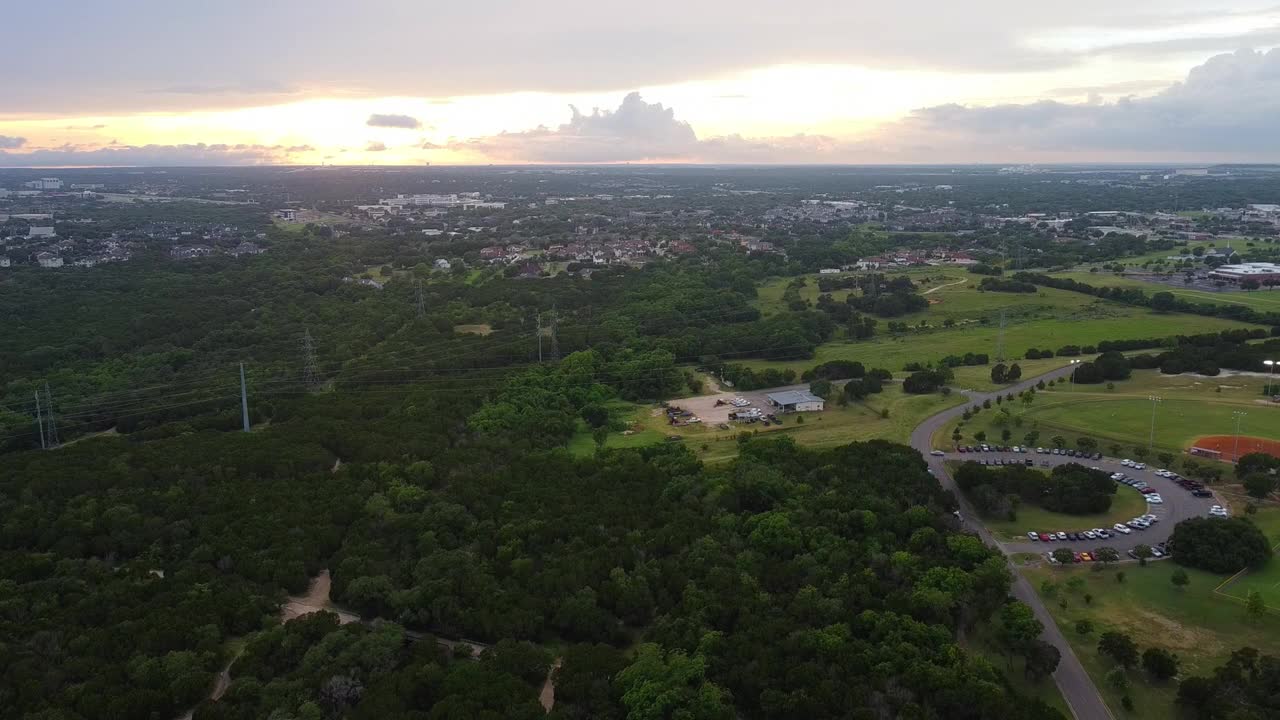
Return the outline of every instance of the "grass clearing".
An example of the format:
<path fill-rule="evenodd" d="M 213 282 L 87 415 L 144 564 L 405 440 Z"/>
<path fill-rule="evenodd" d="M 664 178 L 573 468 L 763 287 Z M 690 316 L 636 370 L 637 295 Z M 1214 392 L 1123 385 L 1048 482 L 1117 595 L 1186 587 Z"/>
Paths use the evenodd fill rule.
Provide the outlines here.
<path fill-rule="evenodd" d="M 607 448 L 636 447 L 666 440 L 670 436 L 680 437 L 703 461 L 714 462 L 727 460 L 737 455 L 737 436 L 744 431 L 765 437 L 790 437 L 805 447 L 834 447 L 856 441 L 879 439 L 907 442 L 913 429 L 926 417 L 964 401 L 957 395 L 944 396 L 940 394 L 914 395 L 903 393 L 899 385 L 888 385 L 882 393 L 869 397 L 866 402 L 841 407 L 832 402 L 822 413 L 806 413 L 783 416 L 783 425 L 765 428 L 758 425 L 733 424 L 732 429 L 724 430 L 705 424 L 671 427 L 659 406 L 619 402 L 611 406 L 612 415 L 627 422 L 631 434 L 611 432 L 606 441 Z M 581 455 L 594 453 L 594 440 L 583 423 L 569 445 L 570 452 Z M 889 410 L 888 418 L 881 417 L 882 410 Z"/>
<path fill-rule="evenodd" d="M 1225 660 L 1233 650 L 1249 646 L 1271 654 L 1280 653 L 1280 615 L 1272 614 L 1257 620 L 1248 619 L 1241 604 L 1216 596 L 1212 590 L 1225 578 L 1193 569 L 1186 569 L 1192 583 L 1183 590 L 1176 589 L 1169 580 L 1177 566 L 1169 560 L 1142 567 L 1132 564 L 1097 572 L 1083 566 L 1027 568 L 1020 570 L 1043 595 L 1042 583 L 1049 579 L 1060 585 L 1056 597 L 1045 597 L 1047 607 L 1117 717 L 1160 718 L 1176 717 L 1176 682 L 1160 683 L 1148 680 L 1140 669 L 1129 671 L 1130 695 L 1136 704 L 1134 713 L 1125 713 L 1120 704 L 1121 693 L 1110 687 L 1103 679 L 1113 664 L 1098 654 L 1096 644 L 1103 631 L 1120 631 L 1130 634 L 1141 649 L 1161 647 L 1178 654 L 1182 661 L 1182 675 L 1206 674 Z M 1083 577 L 1086 586 L 1078 595 L 1067 591 L 1064 583 L 1072 577 Z M 1082 619 L 1091 620 L 1096 630 L 1086 637 L 1076 633 L 1076 622 Z M 1127 580 L 1122 584 L 1115 580 L 1115 570 L 1124 570 Z M 1093 595 L 1092 603 L 1084 602 L 1084 593 Z"/>
<path fill-rule="evenodd" d="M 1159 292 L 1169 292 L 1179 299 L 1192 302 L 1209 303 L 1219 305 L 1242 305 L 1258 311 L 1280 311 L 1280 293 L 1273 290 L 1215 292 L 1207 290 L 1184 288 L 1179 281 L 1170 285 L 1107 272 L 1090 273 L 1086 272 L 1053 273 L 1053 277 L 1071 279 L 1097 287 L 1120 287 L 1143 289 L 1149 296 Z"/>
<path fill-rule="evenodd" d="M 453 329 L 455 333 L 464 334 L 474 334 L 483 336 L 487 336 L 493 332 L 493 328 L 488 324 L 463 324 L 461 325 L 455 325 Z"/>

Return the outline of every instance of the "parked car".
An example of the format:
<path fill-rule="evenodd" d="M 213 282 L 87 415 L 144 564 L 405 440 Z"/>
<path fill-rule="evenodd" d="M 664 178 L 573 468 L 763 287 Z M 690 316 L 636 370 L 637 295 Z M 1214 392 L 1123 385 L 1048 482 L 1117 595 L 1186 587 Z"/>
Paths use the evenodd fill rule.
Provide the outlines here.
<path fill-rule="evenodd" d="M 936 456 L 942 456 L 945 454 L 943 451 L 934 449 L 930 453 L 931 455 Z"/>
<path fill-rule="evenodd" d="M 1146 496 L 1146 501 L 1150 504 L 1163 504 L 1162 496 L 1158 494 L 1150 494 Z"/>
<path fill-rule="evenodd" d="M 1027 534 L 1028 538 L 1033 541 L 1039 541 L 1039 534 L 1033 531 L 1029 531 Z"/>
<path fill-rule="evenodd" d="M 1064 541 L 1068 538 L 1066 532 L 1060 531 L 1056 533 L 1057 540 Z"/>
<path fill-rule="evenodd" d="M 1131 534 L 1132 530 L 1128 527 L 1120 523 L 1116 523 L 1113 527 L 1116 531 L 1124 535 Z"/>
<path fill-rule="evenodd" d="M 1082 562 L 1093 562 L 1093 556 L 1088 552 L 1081 552 L 1080 555 Z"/>
<path fill-rule="evenodd" d="M 1043 542 L 1048 542 L 1053 540 L 1055 538 L 1051 534 L 1045 533 L 1039 533 L 1039 540 Z"/>

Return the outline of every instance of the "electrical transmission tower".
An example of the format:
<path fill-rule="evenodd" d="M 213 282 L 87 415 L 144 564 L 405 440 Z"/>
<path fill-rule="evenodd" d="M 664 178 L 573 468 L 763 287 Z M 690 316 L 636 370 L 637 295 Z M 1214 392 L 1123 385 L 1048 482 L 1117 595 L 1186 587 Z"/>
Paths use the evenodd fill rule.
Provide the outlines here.
<path fill-rule="evenodd" d="M 1005 309 L 1001 308 L 999 327 L 997 339 L 996 352 L 996 358 L 997 362 L 1003 362 L 1004 358 L 1005 342 L 1006 316 Z"/>
<path fill-rule="evenodd" d="M 59 446 L 60 442 L 58 436 L 50 389 L 47 381 L 45 384 L 45 403 L 44 408 L 46 416 L 45 433 L 48 448 L 55 448 Z"/>
<path fill-rule="evenodd" d="M 46 438 L 44 430 L 44 425 L 41 407 L 41 399 L 38 389 L 35 393 L 36 411 L 37 420 L 42 450 L 47 448 Z"/>
<path fill-rule="evenodd" d="M 317 389 L 319 382 L 319 378 L 315 354 L 314 342 L 309 332 L 309 329 L 305 329 L 302 341 L 302 350 L 304 363 L 303 374 L 303 379 L 308 388 L 313 390 Z"/>
<path fill-rule="evenodd" d="M 554 304 L 551 312 L 550 335 L 551 348 L 550 349 L 550 358 L 553 363 L 560 361 L 560 351 L 558 343 L 557 330 L 558 321 L 557 312 Z"/>
<path fill-rule="evenodd" d="M 542 320 L 542 313 L 539 311 L 536 318 L 536 334 L 538 346 L 538 361 L 540 364 L 543 360 L 543 343 Z"/>
<path fill-rule="evenodd" d="M 422 319 L 425 315 L 425 303 L 420 279 L 415 280 L 416 306 L 416 312 L 417 318 Z"/>

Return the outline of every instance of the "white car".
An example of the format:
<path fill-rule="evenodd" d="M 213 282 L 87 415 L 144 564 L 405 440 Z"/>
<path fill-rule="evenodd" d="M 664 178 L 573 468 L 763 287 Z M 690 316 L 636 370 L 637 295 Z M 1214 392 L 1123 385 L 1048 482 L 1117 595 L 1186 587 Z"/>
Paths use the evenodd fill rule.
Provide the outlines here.
<path fill-rule="evenodd" d="M 1028 531 L 1027 534 L 1028 538 L 1033 541 L 1039 541 L 1039 534 L 1034 531 Z"/>
<path fill-rule="evenodd" d="M 1084 532 L 1085 537 L 1091 540 L 1097 539 L 1097 533 L 1092 530 L 1088 530 Z"/>
<path fill-rule="evenodd" d="M 1137 469 L 1141 470 L 1146 469 L 1146 465 L 1143 463 L 1135 463 L 1134 466 Z"/>
<path fill-rule="evenodd" d="M 1157 494 L 1147 494 L 1146 497 L 1146 501 L 1150 504 L 1162 504 L 1163 500 L 1161 496 Z"/>
<path fill-rule="evenodd" d="M 1149 522 L 1154 523 L 1159 521 L 1159 517 L 1153 514 L 1145 514 L 1140 517 Z"/>
<path fill-rule="evenodd" d="M 1067 533 L 1063 531 L 1058 531 L 1055 536 L 1058 540 L 1063 541 L 1067 540 Z"/>
<path fill-rule="evenodd" d="M 1131 534 L 1132 530 L 1125 525 L 1120 523 L 1116 523 L 1113 527 L 1115 531 L 1126 535 Z"/>
<path fill-rule="evenodd" d="M 942 456 L 946 453 L 940 450 L 933 450 L 929 453 L 934 456 Z"/>

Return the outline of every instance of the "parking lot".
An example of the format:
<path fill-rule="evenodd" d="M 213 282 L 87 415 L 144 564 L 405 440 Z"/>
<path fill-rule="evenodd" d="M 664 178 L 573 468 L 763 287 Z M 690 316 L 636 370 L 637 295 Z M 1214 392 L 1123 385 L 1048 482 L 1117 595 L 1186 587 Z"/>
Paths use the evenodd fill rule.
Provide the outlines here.
<path fill-rule="evenodd" d="M 753 407 L 759 409 L 764 414 L 776 413 L 777 409 L 770 405 L 767 398 L 767 394 L 791 390 L 808 390 L 808 385 L 793 385 L 784 387 L 763 389 L 751 391 L 719 393 L 712 395 L 690 397 L 671 401 L 670 405 L 679 407 L 693 413 L 702 423 L 713 427 L 722 423 L 731 423 L 728 413 L 749 409 Z M 732 404 L 733 398 L 741 398 L 750 404 L 746 406 L 737 407 Z M 720 400 L 723 404 L 717 405 Z"/>
<path fill-rule="evenodd" d="M 1109 538 L 1069 540 L 1032 541 L 1028 538 L 1018 541 L 1000 542 L 1007 552 L 1045 553 L 1063 547 L 1078 551 L 1092 551 L 1100 547 L 1114 547 L 1124 560 L 1128 551 L 1141 544 L 1155 546 L 1168 540 L 1175 525 L 1184 519 L 1209 516 L 1211 507 L 1220 502 L 1212 497 L 1202 498 L 1194 496 L 1172 479 L 1157 475 L 1154 468 L 1149 466 L 1139 469 L 1123 465 L 1120 459 L 1105 457 L 1099 460 L 1035 453 L 1033 448 L 1029 453 L 1000 452 L 945 453 L 943 459 L 959 461 L 1002 461 L 1015 464 L 1031 459 L 1036 467 L 1051 467 L 1062 464 L 1074 463 L 1097 468 L 1111 474 L 1120 473 L 1145 483 L 1156 490 L 1163 499 L 1163 503 L 1147 505 L 1146 513 L 1158 518 L 1146 528 L 1130 528 L 1128 535 L 1112 530 Z M 1082 527 L 1026 528 L 1026 532 L 1047 533 L 1077 533 L 1094 528 Z M 1129 487 L 1121 487 L 1117 492 L 1137 492 Z"/>

